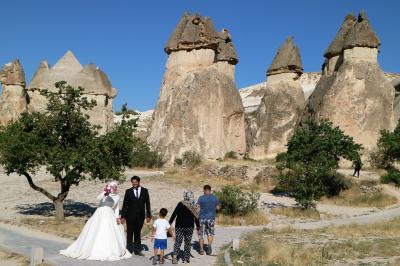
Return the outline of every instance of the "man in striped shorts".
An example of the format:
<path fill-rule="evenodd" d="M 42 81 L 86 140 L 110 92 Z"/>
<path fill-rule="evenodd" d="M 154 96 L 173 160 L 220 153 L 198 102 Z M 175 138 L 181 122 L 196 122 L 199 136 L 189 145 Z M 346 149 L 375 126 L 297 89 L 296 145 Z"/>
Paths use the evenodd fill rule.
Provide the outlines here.
<path fill-rule="evenodd" d="M 198 203 L 200 207 L 200 213 L 199 217 L 200 223 L 200 232 L 199 236 L 200 248 L 200 254 L 203 255 L 204 253 L 204 236 L 207 235 L 208 240 L 208 244 L 207 255 L 212 255 L 212 244 L 215 233 L 215 223 L 216 211 L 220 209 L 219 199 L 211 192 L 211 185 L 205 185 L 203 189 L 204 189 L 204 195 L 200 196 L 198 200 Z"/>

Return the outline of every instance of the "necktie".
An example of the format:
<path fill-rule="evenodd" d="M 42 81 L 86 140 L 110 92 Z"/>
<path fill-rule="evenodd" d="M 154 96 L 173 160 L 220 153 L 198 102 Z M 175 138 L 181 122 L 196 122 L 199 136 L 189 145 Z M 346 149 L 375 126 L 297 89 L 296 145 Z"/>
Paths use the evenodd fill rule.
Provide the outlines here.
<path fill-rule="evenodd" d="M 138 192 L 138 188 L 135 188 L 135 195 L 138 200 L 139 197 Z"/>

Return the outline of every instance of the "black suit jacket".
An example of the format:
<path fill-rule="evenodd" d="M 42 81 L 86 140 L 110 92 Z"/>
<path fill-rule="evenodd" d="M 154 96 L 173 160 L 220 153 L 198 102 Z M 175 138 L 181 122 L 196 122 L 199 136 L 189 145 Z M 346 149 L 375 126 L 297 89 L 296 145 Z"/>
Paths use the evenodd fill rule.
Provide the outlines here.
<path fill-rule="evenodd" d="M 147 189 L 141 186 L 141 192 L 138 200 L 135 196 L 133 187 L 126 190 L 124 198 L 122 210 L 121 217 L 126 219 L 128 222 L 133 220 L 136 218 L 144 219 L 147 218 L 151 218 L 151 211 L 149 194 Z"/>

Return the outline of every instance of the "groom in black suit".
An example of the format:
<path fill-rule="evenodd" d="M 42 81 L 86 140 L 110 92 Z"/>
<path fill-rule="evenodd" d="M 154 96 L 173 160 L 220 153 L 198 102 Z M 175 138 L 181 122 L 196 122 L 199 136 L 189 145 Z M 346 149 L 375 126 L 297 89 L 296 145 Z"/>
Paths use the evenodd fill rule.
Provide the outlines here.
<path fill-rule="evenodd" d="M 130 252 L 134 252 L 135 255 L 143 256 L 142 250 L 141 239 L 141 230 L 143 226 L 145 218 L 147 223 L 149 223 L 151 219 L 151 214 L 150 201 L 149 194 L 147 189 L 140 186 L 140 177 L 136 176 L 131 177 L 132 188 L 126 190 L 124 198 L 122 210 L 121 215 L 121 221 L 123 224 L 126 220 L 127 226 L 127 248 Z M 132 246 L 133 235 L 134 237 L 134 241 Z"/>

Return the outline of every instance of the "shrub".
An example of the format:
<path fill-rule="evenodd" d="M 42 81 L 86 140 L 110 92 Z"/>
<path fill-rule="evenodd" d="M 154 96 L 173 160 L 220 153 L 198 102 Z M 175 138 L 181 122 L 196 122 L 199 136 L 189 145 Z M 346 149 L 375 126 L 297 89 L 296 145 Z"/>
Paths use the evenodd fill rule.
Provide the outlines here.
<path fill-rule="evenodd" d="M 133 155 L 129 165 L 131 167 L 149 167 L 147 168 L 161 167 L 164 163 L 161 157 L 156 151 L 152 151 L 148 143 L 141 139 L 137 137 L 134 137 L 134 142 Z"/>
<path fill-rule="evenodd" d="M 183 165 L 188 167 L 192 169 L 200 165 L 202 161 L 201 155 L 199 154 L 195 151 L 187 151 L 183 153 L 182 158 Z"/>
<path fill-rule="evenodd" d="M 176 158 L 175 159 L 174 161 L 175 165 L 179 165 L 179 166 L 183 165 L 183 161 L 182 158 L 178 158 L 180 157 Z"/>
<path fill-rule="evenodd" d="M 238 158 L 237 153 L 233 151 L 230 151 L 226 153 L 224 157 L 224 159 L 236 159 Z"/>
<path fill-rule="evenodd" d="M 248 214 L 257 210 L 258 206 L 258 201 L 260 197 L 260 194 L 253 191 L 249 192 L 244 192 L 238 187 L 230 185 L 226 185 L 219 191 L 214 192 L 219 199 L 221 206 L 221 213 L 225 215 L 238 216 L 244 216 Z"/>
<path fill-rule="evenodd" d="M 293 196 L 302 207 L 307 209 L 315 207 L 315 201 L 319 200 L 323 195 L 337 194 L 346 187 L 343 179 L 335 173 L 339 166 L 338 162 L 343 158 L 348 160 L 355 161 L 360 160 L 360 155 L 361 145 L 354 143 L 353 139 L 337 127 L 333 127 L 332 123 L 326 120 L 323 120 L 318 123 L 311 121 L 307 121 L 299 128 L 295 132 L 287 144 L 287 152 L 278 154 L 277 159 L 277 167 L 280 171 L 279 180 L 279 188 L 284 189 Z"/>
<path fill-rule="evenodd" d="M 374 151 L 370 153 L 368 160 L 368 161 L 372 167 L 383 169 L 388 169 L 386 168 L 390 167 L 390 163 L 385 157 L 384 150 L 381 148 L 379 148 Z"/>
<path fill-rule="evenodd" d="M 390 169 L 389 171 L 388 169 L 388 173 L 382 176 L 381 177 L 381 182 L 384 183 L 393 183 L 397 186 L 400 186 L 400 172 L 398 170 L 394 169 Z"/>

